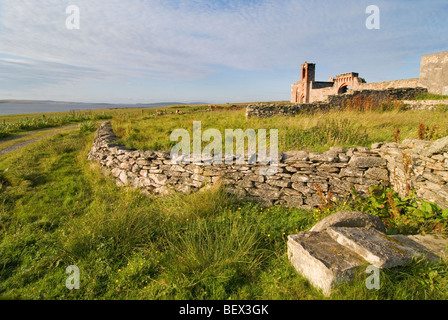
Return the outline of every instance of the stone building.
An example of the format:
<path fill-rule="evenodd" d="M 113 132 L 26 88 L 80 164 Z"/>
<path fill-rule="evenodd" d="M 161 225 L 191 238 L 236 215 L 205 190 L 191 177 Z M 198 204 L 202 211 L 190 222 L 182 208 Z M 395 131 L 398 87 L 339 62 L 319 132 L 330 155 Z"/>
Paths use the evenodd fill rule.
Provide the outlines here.
<path fill-rule="evenodd" d="M 436 94 L 448 95 L 448 52 L 439 53 L 423 56 L 421 60 L 420 78 L 419 81 L 420 86 L 428 88 L 429 92 Z"/>
<path fill-rule="evenodd" d="M 420 77 L 418 78 L 372 83 L 368 83 L 356 73 L 354 72 L 340 74 L 326 81 L 316 81 L 315 77 L 316 65 L 312 63 L 305 62 L 301 67 L 301 80 L 293 84 L 291 90 L 291 102 L 300 104 L 305 103 L 311 103 L 319 101 L 326 101 L 330 95 L 338 95 L 346 93 L 350 91 L 375 90 L 384 90 L 394 88 L 415 88 L 420 87 L 427 88 L 430 93 L 441 94 L 448 95 L 448 52 L 439 53 L 423 56 L 421 62 Z"/>
<path fill-rule="evenodd" d="M 346 93 L 348 90 L 352 89 L 357 90 L 361 84 L 365 83 L 364 79 L 359 77 L 359 74 L 354 72 L 342 74 L 339 75 L 326 81 L 315 81 L 315 72 L 316 64 L 305 62 L 301 68 L 301 81 L 298 82 L 292 85 L 291 102 L 296 103 L 310 103 L 318 101 L 324 101 L 330 95 L 334 95 Z"/>

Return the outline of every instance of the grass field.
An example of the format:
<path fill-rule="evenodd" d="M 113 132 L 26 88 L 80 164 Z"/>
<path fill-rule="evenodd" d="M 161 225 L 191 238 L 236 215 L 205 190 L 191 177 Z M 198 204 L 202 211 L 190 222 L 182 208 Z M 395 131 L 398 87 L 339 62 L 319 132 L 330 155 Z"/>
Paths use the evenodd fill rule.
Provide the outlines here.
<path fill-rule="evenodd" d="M 86 160 L 93 140 L 93 128 L 87 127 L 59 134 L 0 158 L 0 297 L 6 299 L 264 299 L 272 300 L 327 299 L 294 270 L 287 258 L 286 245 L 287 235 L 307 230 L 321 218 L 316 212 L 278 207 L 264 208 L 255 203 L 237 200 L 219 188 L 196 194 L 160 198 L 143 196 L 138 192 L 117 187 L 112 180 L 103 176 L 98 166 Z M 125 143 L 132 146 L 162 149 L 170 146 L 169 133 L 173 128 L 192 129 L 192 120 L 201 120 L 204 128 L 279 128 L 283 148 L 323 150 L 331 145 L 356 146 L 384 140 L 393 141 L 393 133 L 400 127 L 400 138 L 416 138 L 421 121 L 430 127 L 437 125 L 440 136 L 446 134 L 448 115 L 441 112 L 377 112 L 365 113 L 347 112 L 306 115 L 298 117 L 245 121 L 243 109 L 233 108 L 211 112 L 200 112 L 200 108 L 191 113 L 184 107 L 185 114 L 154 116 L 152 110 L 127 110 L 113 115 L 113 124 Z M 366 275 L 362 267 L 352 283 L 338 286 L 329 299 L 448 299 L 448 266 L 446 262 L 432 263 L 416 260 L 410 266 L 381 271 L 381 290 L 368 290 L 365 285 Z M 446 232 L 447 220 L 441 210 L 432 207 L 424 216 L 418 214 L 414 199 L 402 200 L 393 198 L 402 218 L 389 219 L 392 204 L 386 201 L 389 190 L 376 191 L 366 200 L 354 199 L 346 203 L 334 203 L 325 215 L 341 210 L 362 210 L 388 220 L 389 233 L 406 232 Z M 76 265 L 80 270 L 81 289 L 71 291 L 66 288 L 66 267 Z"/>
<path fill-rule="evenodd" d="M 448 95 L 443 95 L 427 93 L 427 94 L 418 95 L 416 98 L 416 100 L 448 100 Z"/>
<path fill-rule="evenodd" d="M 121 137 L 120 141 L 130 147 L 151 150 L 170 150 L 177 142 L 170 141 L 170 133 L 177 128 L 187 129 L 192 137 L 193 129 L 193 121 L 201 121 L 203 131 L 211 128 L 219 130 L 224 135 L 224 129 L 279 129 L 279 145 L 280 151 L 296 150 L 306 150 L 320 152 L 327 150 L 333 146 L 349 147 L 370 146 L 374 142 L 394 141 L 394 136 L 399 128 L 400 133 L 398 137 L 400 141 L 410 138 L 416 140 L 419 136 L 419 127 L 422 123 L 432 133 L 431 140 L 437 139 L 448 135 L 448 113 L 441 111 L 434 112 L 420 111 L 396 111 L 380 112 L 334 111 L 319 113 L 306 113 L 291 117 L 276 117 L 267 119 L 245 118 L 245 109 L 237 108 L 229 108 L 210 112 L 187 112 L 183 114 L 168 114 L 155 116 L 151 114 L 123 114 L 115 116 L 112 121 L 115 132 Z"/>
<path fill-rule="evenodd" d="M 23 133 L 31 131 L 58 127 L 70 124 L 101 120 L 111 119 L 112 115 L 98 112 L 86 111 L 88 112 L 66 112 L 59 114 L 49 114 L 51 115 L 41 114 L 5 116 L 0 117 L 0 139 L 17 136 Z"/>

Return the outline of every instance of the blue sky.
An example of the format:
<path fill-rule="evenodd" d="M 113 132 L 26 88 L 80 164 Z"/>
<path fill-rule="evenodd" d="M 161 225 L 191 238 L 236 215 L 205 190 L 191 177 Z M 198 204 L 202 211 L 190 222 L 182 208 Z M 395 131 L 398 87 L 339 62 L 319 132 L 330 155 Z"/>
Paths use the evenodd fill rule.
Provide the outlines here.
<path fill-rule="evenodd" d="M 166 101 L 192 102 L 197 101 L 216 103 L 279 100 L 289 100 L 291 84 L 299 80 L 299 67 L 305 61 L 317 63 L 317 80 L 325 80 L 340 73 L 357 72 L 369 82 L 373 82 L 418 77 L 420 58 L 424 55 L 448 50 L 448 0 L 390 0 L 386 1 L 368 0 L 247 0 L 243 1 L 171 0 L 0 0 L 0 99 L 41 99 L 88 102 L 133 103 L 146 103 Z M 380 30 L 368 30 L 365 26 L 367 5 L 377 5 L 381 11 Z M 66 25 L 66 7 L 74 4 L 80 8 L 80 30 L 67 30 Z"/>

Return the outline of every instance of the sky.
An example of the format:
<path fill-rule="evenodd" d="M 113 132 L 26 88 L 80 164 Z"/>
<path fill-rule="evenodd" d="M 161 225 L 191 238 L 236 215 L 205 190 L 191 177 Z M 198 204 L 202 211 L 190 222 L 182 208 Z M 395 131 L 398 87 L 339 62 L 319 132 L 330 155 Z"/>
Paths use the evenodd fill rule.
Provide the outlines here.
<path fill-rule="evenodd" d="M 118 103 L 193 102 L 222 103 L 289 100 L 291 84 L 300 80 L 300 66 L 304 61 L 316 63 L 316 80 L 325 81 L 340 73 L 357 72 L 368 82 L 375 82 L 419 77 L 420 56 L 448 50 L 448 0 L 367 0 L 160 0 L 0 0 L 0 99 L 20 99 Z M 365 10 L 370 5 L 376 5 L 380 11 L 380 29 L 367 29 L 366 21 L 370 15 Z M 70 4 L 79 7 L 79 29 L 67 28 L 67 20 L 73 17 L 65 11 Z"/>

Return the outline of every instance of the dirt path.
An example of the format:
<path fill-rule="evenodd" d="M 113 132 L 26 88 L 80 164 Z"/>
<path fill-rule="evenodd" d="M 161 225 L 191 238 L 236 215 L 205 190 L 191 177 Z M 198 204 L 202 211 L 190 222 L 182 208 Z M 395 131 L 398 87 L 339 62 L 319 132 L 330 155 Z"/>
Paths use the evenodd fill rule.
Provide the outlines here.
<path fill-rule="evenodd" d="M 0 139 L 0 156 L 2 156 L 15 151 L 40 140 L 54 135 L 63 132 L 77 128 L 78 124 L 74 124 L 56 128 L 51 128 L 32 131 L 21 135 L 8 138 L 1 140 Z M 3 143 L 11 141 L 18 140 L 22 139 L 26 137 L 35 135 L 49 130 L 49 134 L 44 134 L 34 138 L 30 138 L 29 140 L 21 141 L 4 148 L 1 145 Z"/>

